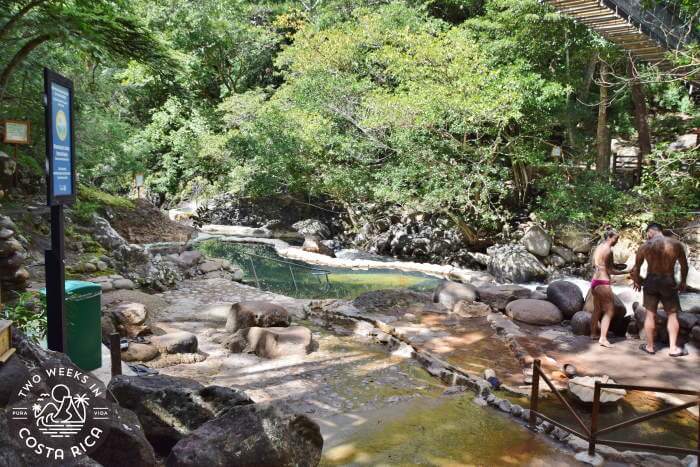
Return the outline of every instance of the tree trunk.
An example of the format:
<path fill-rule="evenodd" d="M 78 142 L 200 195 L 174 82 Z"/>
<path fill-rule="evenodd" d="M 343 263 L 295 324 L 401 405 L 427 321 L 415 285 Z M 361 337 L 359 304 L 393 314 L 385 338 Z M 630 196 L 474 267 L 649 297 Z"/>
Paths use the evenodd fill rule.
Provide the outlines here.
<path fill-rule="evenodd" d="M 644 91 L 640 80 L 635 68 L 632 56 L 628 56 L 627 71 L 630 81 L 630 89 L 633 108 L 635 127 L 638 133 L 638 143 L 640 151 L 637 163 L 636 184 L 641 180 L 641 173 L 644 157 L 651 153 L 651 146 L 650 133 L 648 121 L 648 113 Z"/>
<path fill-rule="evenodd" d="M 9 81 L 11 75 L 14 70 L 32 51 L 42 44 L 55 38 L 56 34 L 43 34 L 45 35 L 38 36 L 24 44 L 20 50 L 15 54 L 5 67 L 0 74 L 0 93 L 3 93 Z"/>
<path fill-rule="evenodd" d="M 607 119 L 608 97 L 608 87 L 607 83 L 608 69 L 607 64 L 601 60 L 600 65 L 600 100 L 598 113 L 597 132 L 597 147 L 596 170 L 599 174 L 606 176 L 610 174 L 610 157 L 611 153 L 610 144 L 610 138 Z"/>
<path fill-rule="evenodd" d="M 578 92 L 578 99 L 581 101 L 585 101 L 588 97 L 598 63 L 597 57 L 593 57 L 588 64 L 582 85 Z"/>

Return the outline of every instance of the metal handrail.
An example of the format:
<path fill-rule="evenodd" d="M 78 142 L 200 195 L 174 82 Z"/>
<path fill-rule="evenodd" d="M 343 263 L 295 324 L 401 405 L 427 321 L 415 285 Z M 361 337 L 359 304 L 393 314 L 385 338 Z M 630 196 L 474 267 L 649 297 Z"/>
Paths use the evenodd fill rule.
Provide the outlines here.
<path fill-rule="evenodd" d="M 261 285 L 253 259 L 253 257 L 271 261 L 287 265 L 289 269 L 289 271 L 296 293 L 299 292 L 297 281 L 293 271 L 292 266 L 311 271 L 311 274 L 317 276 L 325 276 L 326 282 L 323 286 L 327 289 L 330 285 L 329 275 L 331 271 L 320 268 L 308 266 L 267 256 L 254 254 L 249 252 L 241 251 L 240 253 L 248 256 L 257 288 L 261 288 Z M 319 283 L 321 283 L 320 277 L 318 277 Z"/>
<path fill-rule="evenodd" d="M 530 412 L 528 424 L 533 431 L 536 427 L 537 417 L 588 442 L 588 452 L 592 457 L 595 453 L 596 444 L 642 449 L 654 451 L 665 451 L 680 454 L 688 454 L 695 455 L 700 461 L 700 416 L 698 420 L 698 442 L 697 449 L 691 449 L 662 445 L 605 439 L 599 438 L 600 435 L 608 433 L 695 406 L 700 407 L 700 391 L 682 389 L 609 383 L 595 382 L 593 405 L 590 428 L 586 426 L 579 415 L 561 395 L 541 369 L 541 361 L 537 358 L 533 363 L 533 378 L 530 402 Z M 609 388 L 688 395 L 695 396 L 697 399 L 673 407 L 669 407 L 600 429 L 598 427 L 598 417 L 600 406 L 600 391 L 605 388 Z M 539 383 L 540 377 L 544 380 L 557 397 L 583 428 L 585 433 L 581 433 L 538 412 L 539 390 Z"/>
<path fill-rule="evenodd" d="M 240 253 L 247 255 L 250 257 L 255 257 L 267 260 L 273 261 L 284 264 L 297 267 L 303 269 L 314 271 L 322 272 L 327 274 L 331 274 L 331 271 L 320 268 L 309 266 L 304 265 L 280 259 L 252 253 L 241 251 Z"/>

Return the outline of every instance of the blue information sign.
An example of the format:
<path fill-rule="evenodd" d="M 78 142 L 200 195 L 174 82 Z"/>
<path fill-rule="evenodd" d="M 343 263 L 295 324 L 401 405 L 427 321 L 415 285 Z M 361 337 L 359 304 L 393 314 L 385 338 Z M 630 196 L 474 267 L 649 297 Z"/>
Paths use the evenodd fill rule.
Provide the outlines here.
<path fill-rule="evenodd" d="M 45 70 L 45 86 L 47 101 L 46 117 L 47 121 L 46 127 L 48 170 L 48 201 L 50 205 L 61 204 L 68 204 L 74 201 L 75 195 L 75 160 L 73 124 L 73 85 L 69 80 L 48 70 Z"/>

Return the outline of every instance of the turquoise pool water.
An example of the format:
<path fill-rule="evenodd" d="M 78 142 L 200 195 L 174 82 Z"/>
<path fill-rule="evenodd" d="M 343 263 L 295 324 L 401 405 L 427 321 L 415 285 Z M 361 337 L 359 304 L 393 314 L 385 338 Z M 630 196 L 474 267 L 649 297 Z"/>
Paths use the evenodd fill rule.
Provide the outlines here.
<path fill-rule="evenodd" d="M 208 240 L 199 244 L 197 248 L 204 253 L 213 257 L 225 258 L 244 269 L 244 282 L 269 291 L 299 298 L 327 298 L 350 299 L 368 291 L 391 288 L 407 288 L 418 291 L 432 291 L 441 279 L 417 272 L 407 272 L 391 269 L 356 270 L 347 268 L 332 268 L 316 266 L 299 261 L 280 257 L 272 247 L 264 244 L 224 242 L 216 240 Z"/>

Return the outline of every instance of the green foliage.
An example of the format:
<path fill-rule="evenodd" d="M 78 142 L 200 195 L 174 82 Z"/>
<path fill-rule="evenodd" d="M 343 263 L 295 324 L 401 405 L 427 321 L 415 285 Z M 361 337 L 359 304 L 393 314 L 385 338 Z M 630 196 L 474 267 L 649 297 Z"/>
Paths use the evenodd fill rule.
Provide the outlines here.
<path fill-rule="evenodd" d="M 110 194 L 93 187 L 81 184 L 78 190 L 78 195 L 80 199 L 86 202 L 91 202 L 103 206 L 118 208 L 130 209 L 134 208 L 134 202 L 128 199 Z"/>
<path fill-rule="evenodd" d="M 114 208 L 129 209 L 133 209 L 134 205 L 133 201 L 123 197 L 116 196 L 86 185 L 80 184 L 78 188 L 78 195 L 76 203 L 71 207 L 71 211 L 76 218 L 82 222 L 86 223 L 90 221 L 93 215 L 107 207 Z"/>
<path fill-rule="evenodd" d="M 47 322 L 45 297 L 36 292 L 24 292 L 18 294 L 16 301 L 4 304 L 1 314 L 4 319 L 13 321 L 13 325 L 24 333 L 29 338 L 37 342 L 41 340 L 46 335 L 47 329 Z"/>
<path fill-rule="evenodd" d="M 667 225 L 674 225 L 678 220 L 690 218 L 692 213 L 697 210 L 700 205 L 700 149 L 685 151 L 669 151 L 664 146 L 656 149 L 650 157 L 650 164 L 645 167 L 641 184 L 634 189 L 640 198 L 640 203 L 647 215 L 657 221 Z"/>
<path fill-rule="evenodd" d="M 621 227 L 633 222 L 630 208 L 634 208 L 633 199 L 627 194 L 616 189 L 607 180 L 600 178 L 595 172 L 584 172 L 575 176 L 567 176 L 561 173 L 555 173 L 537 181 L 537 188 L 540 193 L 536 201 L 535 211 L 539 217 L 551 224 L 565 224 L 572 223 L 587 227 L 596 227 L 607 224 L 617 227 Z"/>
<path fill-rule="evenodd" d="M 600 55 L 620 77 L 624 75 L 625 57 L 621 50 L 538 0 L 332 0 L 317 2 L 211 0 L 193 1 L 95 0 L 41 0 L 24 15 L 19 14 L 28 1 L 10 0 L 0 14 L 0 28 L 17 18 L 9 34 L 0 33 L 0 42 L 8 52 L 0 65 L 7 68 L 14 53 L 30 40 L 46 32 L 53 47 L 38 46 L 15 66 L 7 87 L 0 92 L 0 116 L 32 120 L 34 145 L 20 149 L 21 172 L 35 176 L 43 173 L 43 110 L 36 97 L 42 93 L 41 66 L 48 66 L 74 79 L 76 87 L 76 137 L 81 188 L 74 215 L 85 221 L 103 207 L 131 207 L 105 193 L 128 194 L 135 172 L 145 172 L 148 193 L 164 204 L 226 192 L 257 196 L 292 192 L 320 196 L 344 203 L 378 202 L 428 211 L 444 211 L 479 230 L 498 230 L 525 206 L 534 206 L 547 221 L 624 224 L 665 203 L 673 203 L 668 219 L 688 210 L 698 187 L 677 173 L 683 162 L 668 163 L 660 151 L 651 158 L 663 165 L 648 170 L 641 188 L 625 193 L 584 170 L 593 162 L 599 86 L 585 77 Z M 682 85 L 658 80 L 647 87 L 651 111 L 693 114 L 697 111 Z M 623 81 L 614 84 L 608 120 L 613 136 L 635 137 L 628 92 Z M 689 20 L 697 0 L 664 1 Z M 671 138 L 682 128 L 669 122 L 658 135 Z M 564 146 L 564 156 L 554 165 L 550 153 L 552 146 Z M 643 67 L 645 82 L 656 80 L 654 70 Z"/>

